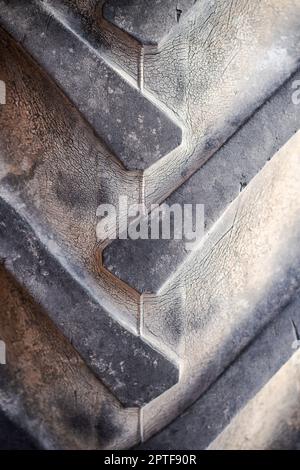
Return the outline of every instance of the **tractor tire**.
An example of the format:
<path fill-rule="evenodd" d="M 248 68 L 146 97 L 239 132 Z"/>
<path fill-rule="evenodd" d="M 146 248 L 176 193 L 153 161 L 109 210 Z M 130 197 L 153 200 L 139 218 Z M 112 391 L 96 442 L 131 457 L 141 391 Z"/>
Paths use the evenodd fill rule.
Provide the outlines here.
<path fill-rule="evenodd" d="M 299 448 L 300 424 L 298 410 L 300 318 L 300 0 L 156 0 L 154 8 L 151 0 L 0 0 L 0 354 L 0 448 L 57 449 L 242 449 Z M 157 207 L 204 206 L 203 234 L 191 247 L 185 237 L 125 238 L 121 229 L 128 214 L 120 203 L 121 199 L 143 207 L 143 217 Z M 116 207 L 117 237 L 113 219 L 101 225 L 99 207 Z"/>

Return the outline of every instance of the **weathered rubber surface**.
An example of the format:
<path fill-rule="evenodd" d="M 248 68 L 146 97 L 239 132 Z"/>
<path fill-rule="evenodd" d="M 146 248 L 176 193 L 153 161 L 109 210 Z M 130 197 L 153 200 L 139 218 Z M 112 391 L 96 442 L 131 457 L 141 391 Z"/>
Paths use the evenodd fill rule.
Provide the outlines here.
<path fill-rule="evenodd" d="M 207 163 L 165 201 L 168 205 L 177 204 L 181 205 L 203 203 L 205 207 L 205 229 L 207 233 L 226 208 L 239 194 L 281 146 L 299 129 L 300 115 L 300 107 L 294 105 L 291 99 L 291 92 L 293 83 L 300 79 L 300 74 L 296 73 L 269 99 L 261 107 L 235 136 L 228 142 Z M 135 240 L 114 240 L 103 252 L 103 263 L 115 275 L 133 287 L 140 292 L 157 292 L 163 284 L 189 255 L 185 240 Z M 128 264 L 134 259 L 129 271 Z"/>
<path fill-rule="evenodd" d="M 103 140 L 128 169 L 142 169 L 154 162 L 178 146 L 181 141 L 181 129 L 154 105 L 149 101 L 141 96 L 137 88 L 132 86 L 109 66 L 103 57 L 83 40 L 76 40 L 71 24 L 67 29 L 60 18 L 56 18 L 52 11 L 34 1 L 14 1 L 9 3 L 7 9 L 2 3 L 2 20 L 1 25 L 19 41 L 57 83 L 71 99 L 79 110 Z M 149 135 L 148 131 L 150 127 L 154 131 Z M 85 74 L 81 75 L 84 68 Z M 60 63 L 62 67 L 56 67 Z M 51 43 L 48 36 L 52 38 Z"/>
<path fill-rule="evenodd" d="M 221 449 L 225 448 L 218 436 L 228 425 L 234 429 L 235 425 L 230 425 L 231 421 L 239 422 L 248 405 L 251 400 L 256 400 L 256 395 L 266 388 L 268 383 L 285 364 L 293 361 L 295 352 L 292 346 L 295 340 L 294 323 L 298 330 L 300 323 L 300 299 L 299 294 L 257 337 L 235 360 L 201 398 L 194 403 L 184 414 L 165 429 L 138 448 L 145 449 L 191 450 L 205 449 L 213 442 L 212 447 Z M 226 447 L 242 448 L 250 449 L 269 448 L 293 448 L 299 445 L 298 433 L 299 425 L 297 421 L 290 419 L 286 409 L 282 411 L 280 420 L 276 414 L 281 412 L 283 406 L 288 408 L 291 404 L 290 400 L 282 400 L 280 406 L 276 405 L 270 400 L 271 396 L 277 397 L 279 402 L 282 392 L 288 383 L 282 382 L 276 391 L 275 395 L 271 394 L 267 396 L 268 407 L 264 406 L 255 408 L 248 414 L 248 418 L 238 430 L 235 445 L 231 436 L 226 441 Z M 272 430 L 268 432 L 269 443 L 260 441 L 257 434 L 258 428 L 264 428 L 264 421 L 273 420 L 274 426 Z M 296 386 L 297 374 L 296 370 L 292 380 Z M 299 396 L 296 392 L 293 398 L 299 403 Z M 244 441 L 250 434 L 253 436 L 251 441 Z M 229 431 L 224 431 L 222 440 L 227 433 L 229 437 Z M 289 434 L 286 431 L 285 424 L 290 428 Z M 254 421 L 249 425 L 249 418 Z M 272 441 L 277 436 L 277 443 Z M 261 414 L 258 418 L 255 411 Z"/>
<path fill-rule="evenodd" d="M 0 450 L 35 450 L 34 444 L 31 440 L 27 433 L 22 430 L 14 425 L 0 409 Z"/>
<path fill-rule="evenodd" d="M 39 241 L 20 213 L 12 210 L 13 200 L 8 202 L 0 197 L 1 224 L 0 233 L 1 248 L 0 253 L 1 260 L 5 260 L 5 268 L 24 286 L 29 289 L 37 301 L 47 311 L 49 316 L 87 361 L 94 372 L 121 402 L 127 406 L 142 406 L 158 396 L 177 382 L 178 378 L 177 366 L 168 361 L 146 344 L 107 315 L 103 308 L 77 284 L 73 281 Z"/>
<path fill-rule="evenodd" d="M 132 36 L 143 45 L 147 45 L 158 46 L 165 36 L 169 34 L 173 27 L 177 25 L 185 14 L 187 14 L 192 6 L 196 3 L 195 0 L 183 0 L 179 1 L 169 0 L 159 0 L 154 3 L 148 0 L 144 1 L 138 0 L 133 1 L 115 0 L 106 0 L 103 6 L 103 17 L 115 26 Z"/>
<path fill-rule="evenodd" d="M 256 400 L 262 403 L 269 387 L 279 387 L 276 373 L 289 376 L 293 368 L 284 365 L 294 351 L 288 344 L 292 329 L 299 324 L 300 260 L 300 107 L 292 102 L 293 82 L 300 79 L 300 6 L 297 0 L 224 1 L 159 1 L 153 10 L 150 2 L 138 0 L 12 1 L 0 0 L 0 79 L 6 83 L 7 103 L 0 106 L 0 227 L 1 287 L 0 339 L 6 340 L 9 362 L 0 368 L 0 404 L 11 421 L 27 430 L 37 446 L 45 448 L 128 448 L 157 435 L 143 445 L 149 448 L 223 448 L 232 440 L 236 449 L 248 442 L 244 423 L 255 414 Z M 182 241 L 96 241 L 96 211 L 99 203 L 116 203 L 122 194 L 135 203 L 204 203 L 206 224 L 204 237 L 188 254 Z M 250 447 L 280 447 L 280 437 L 273 435 L 274 422 L 255 444 L 255 423 Z M 160 431 L 191 405 L 189 411 L 164 430 Z M 281 393 L 291 394 L 288 378 Z M 292 402 L 287 416 L 293 417 L 295 406 Z M 296 446 L 291 432 L 290 445 Z M 283 417 L 274 415 L 277 424 Z M 255 362 L 255 374 L 249 370 Z"/>

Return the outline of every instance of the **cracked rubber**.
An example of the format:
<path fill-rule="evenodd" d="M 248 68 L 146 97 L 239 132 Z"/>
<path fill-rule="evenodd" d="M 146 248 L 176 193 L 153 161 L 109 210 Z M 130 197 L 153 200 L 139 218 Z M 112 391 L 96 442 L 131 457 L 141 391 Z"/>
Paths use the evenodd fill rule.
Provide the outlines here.
<path fill-rule="evenodd" d="M 298 374 L 298 353 L 293 346 L 299 335 L 300 255 L 300 107 L 291 98 L 300 79 L 300 9 L 298 0 L 219 0 L 170 0 L 153 2 L 138 0 L 29 0 L 0 0 L 0 80 L 6 83 L 6 104 L 0 104 L 0 336 L 7 344 L 7 362 L 0 376 L 0 424 L 9 431 L 16 425 L 14 444 L 9 439 L 0 446 L 54 449 L 149 449 L 296 448 L 300 427 L 292 377 Z M 205 204 L 205 229 L 202 238 L 190 252 L 182 240 L 97 240 L 97 209 L 100 204 L 116 204 L 124 194 L 130 203 L 157 204 Z M 285 400 L 284 409 L 279 409 L 279 400 Z"/>

